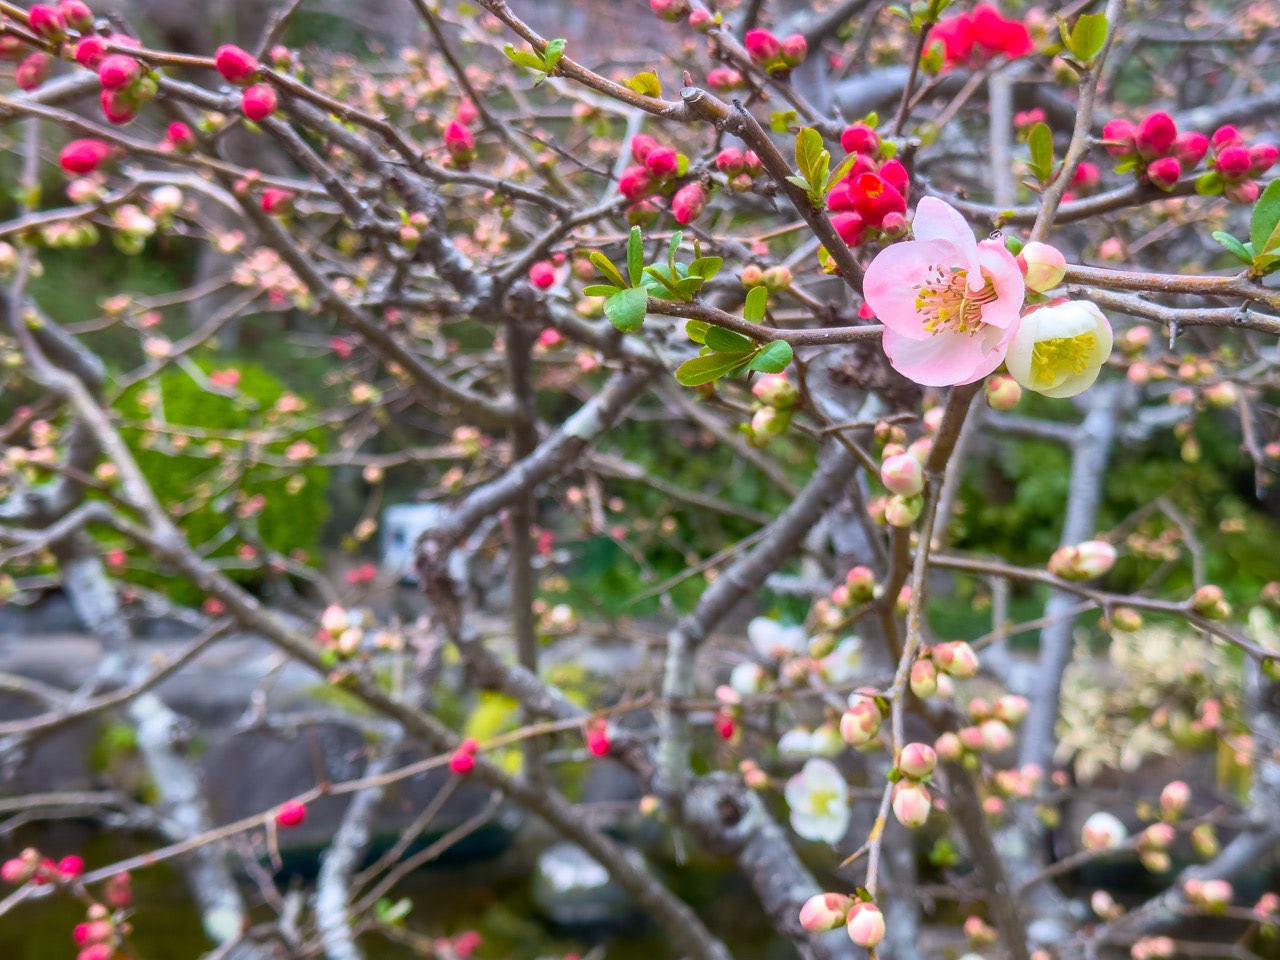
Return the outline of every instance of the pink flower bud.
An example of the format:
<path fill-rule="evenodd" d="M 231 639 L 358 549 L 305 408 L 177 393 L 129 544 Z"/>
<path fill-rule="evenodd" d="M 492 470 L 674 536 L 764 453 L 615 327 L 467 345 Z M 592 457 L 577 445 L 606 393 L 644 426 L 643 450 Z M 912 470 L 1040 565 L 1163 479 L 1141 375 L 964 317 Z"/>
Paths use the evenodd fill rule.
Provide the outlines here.
<path fill-rule="evenodd" d="M 68 27 L 82 33 L 92 28 L 94 20 L 92 11 L 83 0 L 61 0 L 56 8 Z"/>
<path fill-rule="evenodd" d="M 115 954 L 114 946 L 103 943 L 99 943 L 86 947 L 77 954 L 76 960 L 112 960 Z"/>
<path fill-rule="evenodd" d="M 891 159 L 882 164 L 878 172 L 881 179 L 905 198 L 909 193 L 910 179 L 905 166 L 898 159 Z"/>
<path fill-rule="evenodd" d="M 934 771 L 937 761 L 937 754 L 933 747 L 923 743 L 908 743 L 903 749 L 898 762 L 898 769 L 907 776 L 918 779 L 928 776 Z"/>
<path fill-rule="evenodd" d="M 791 410 L 783 410 L 770 406 L 766 406 L 755 412 L 750 423 L 750 433 L 753 440 L 757 445 L 762 446 L 772 439 L 784 433 L 792 418 Z"/>
<path fill-rule="evenodd" d="M 717 154 L 715 161 L 716 168 L 727 176 L 733 177 L 743 172 L 745 165 L 745 160 L 741 150 L 731 147 L 726 147 Z"/>
<path fill-rule="evenodd" d="M 142 74 L 142 66 L 135 58 L 125 55 L 116 54 L 105 57 L 100 63 L 98 67 L 99 82 L 104 89 L 117 90 L 128 86 L 135 82 Z"/>
<path fill-rule="evenodd" d="M 1013 736 L 1007 724 L 1000 720 L 994 719 L 983 720 L 980 726 L 982 741 L 982 751 L 989 753 L 1000 753 L 1009 748 L 1013 742 Z"/>
<path fill-rule="evenodd" d="M 1146 169 L 1146 175 L 1151 184 L 1162 190 L 1169 191 L 1175 187 L 1182 173 L 1182 169 L 1177 159 L 1170 157 L 1163 157 L 1150 162 Z"/>
<path fill-rule="evenodd" d="M 43 39 L 55 41 L 61 40 L 65 36 L 66 24 L 62 15 L 53 7 L 47 4 L 35 4 L 28 10 L 28 24 L 32 32 Z"/>
<path fill-rule="evenodd" d="M 531 266 L 529 272 L 529 280 L 536 288 L 545 289 L 551 287 L 556 281 L 555 267 L 550 261 L 538 261 Z"/>
<path fill-rule="evenodd" d="M 850 909 L 853 905 L 853 901 L 850 897 L 835 893 L 821 893 L 810 898 L 803 906 L 799 915 L 800 924 L 807 932 L 820 933 L 831 931 L 845 924 Z"/>
<path fill-rule="evenodd" d="M 275 112 L 278 104 L 277 95 L 273 87 L 264 83 L 257 83 L 250 86 L 243 91 L 241 103 L 241 109 L 248 119 L 256 122 L 265 119 Z"/>
<path fill-rule="evenodd" d="M 859 245 L 863 241 L 866 229 L 865 223 L 860 215 L 856 213 L 836 213 L 831 218 L 832 225 L 842 240 L 851 247 Z"/>
<path fill-rule="evenodd" d="M 10 884 L 19 884 L 24 883 L 34 874 L 34 866 L 20 858 L 12 858 L 4 862 L 0 869 L 0 880 Z"/>
<path fill-rule="evenodd" d="M 860 901 L 852 905 L 846 924 L 847 933 L 854 944 L 867 949 L 876 948 L 885 938 L 885 921 L 882 912 L 872 903 Z"/>
<path fill-rule="evenodd" d="M 688 25 L 697 32 L 704 33 L 708 32 L 716 25 L 710 12 L 704 9 L 695 9 L 690 12 L 688 19 Z"/>
<path fill-rule="evenodd" d="M 695 182 L 686 185 L 676 192 L 672 199 L 672 213 L 679 224 L 686 225 L 693 221 L 702 211 L 707 200 L 706 193 L 699 183 Z"/>
<path fill-rule="evenodd" d="M 1228 124 L 1220 127 L 1212 134 L 1210 140 L 1215 151 L 1219 151 L 1225 147 L 1243 143 L 1243 138 L 1235 126 Z"/>
<path fill-rule="evenodd" d="M 764 270 L 763 281 L 767 289 L 773 292 L 787 289 L 793 281 L 793 276 L 789 268 L 784 265 L 777 265 Z"/>
<path fill-rule="evenodd" d="M 722 92 L 728 92 L 745 86 L 745 79 L 739 71 L 733 69 L 720 67 L 710 70 L 707 74 L 707 85 L 713 89 Z"/>
<path fill-rule="evenodd" d="M 1177 131 L 1173 120 L 1167 113 L 1158 111 L 1146 116 L 1137 126 L 1134 137 L 1136 147 L 1140 155 L 1145 159 L 1149 160 L 1166 155 L 1176 139 Z"/>
<path fill-rule="evenodd" d="M 649 151 L 644 161 L 645 167 L 651 175 L 660 180 L 668 178 L 675 173 L 678 167 L 678 155 L 676 149 L 669 147 L 656 147 Z"/>
<path fill-rule="evenodd" d="M 874 573 L 867 567 L 859 565 L 850 569 L 846 576 L 845 581 L 850 601 L 854 603 L 863 603 L 868 602 L 874 597 L 875 579 Z"/>
<path fill-rule="evenodd" d="M 965 750 L 962 740 L 956 733 L 948 731 L 941 734 L 935 742 L 935 751 L 939 759 L 946 762 L 956 762 L 963 757 Z"/>
<path fill-rule="evenodd" d="M 910 454 L 900 454 L 886 459 L 881 466 L 881 481 L 890 492 L 912 498 L 922 492 L 924 485 L 924 473 L 922 463 Z"/>
<path fill-rule="evenodd" d="M 100 93 L 100 104 L 105 118 L 111 123 L 117 125 L 124 125 L 136 118 L 139 108 L 137 101 L 121 92 L 103 89 Z"/>
<path fill-rule="evenodd" d="M 925 699 L 934 695 L 937 690 L 937 669 L 931 660 L 918 660 L 911 666 L 910 679 L 910 687 L 914 695 L 921 699 Z"/>
<path fill-rule="evenodd" d="M 83 175 L 93 172 L 111 154 L 111 147 L 105 142 L 94 139 L 78 139 L 67 144 L 60 153 L 59 164 L 66 173 L 74 175 Z"/>
<path fill-rule="evenodd" d="M 764 279 L 764 272 L 762 268 L 757 265 L 749 264 L 742 271 L 740 275 L 743 285 L 749 288 L 763 285 Z"/>
<path fill-rule="evenodd" d="M 37 51 L 30 54 L 15 68 L 14 75 L 15 84 L 23 91 L 30 91 L 39 87 L 48 77 L 50 69 L 50 57 L 42 51 Z"/>
<path fill-rule="evenodd" d="M 61 859 L 57 865 L 57 871 L 64 879 L 73 879 L 80 876 L 84 871 L 84 861 L 79 855 L 69 855 Z"/>
<path fill-rule="evenodd" d="M 248 52 L 237 46 L 228 44 L 218 48 L 215 53 L 215 69 L 229 82 L 239 85 L 245 85 L 252 81 L 259 69 L 258 61 Z"/>
<path fill-rule="evenodd" d="M 996 719 L 1001 720 L 1010 725 L 1015 726 L 1023 721 L 1029 712 L 1030 704 L 1026 697 L 1012 694 L 1007 694 L 998 698 L 994 706 L 994 715 Z"/>
<path fill-rule="evenodd" d="M 780 409 L 789 409 L 795 406 L 798 399 L 798 392 L 796 386 L 783 374 L 764 374 L 754 384 L 752 390 L 753 396 L 763 404 Z"/>
<path fill-rule="evenodd" d="M 1084 849 L 1094 852 L 1116 849 L 1124 842 L 1128 835 L 1128 831 L 1124 824 L 1114 815 L 1104 811 L 1097 811 L 1087 819 L 1082 828 L 1082 844 Z"/>
<path fill-rule="evenodd" d="M 77 63 L 88 69 L 96 69 L 106 55 L 105 42 L 100 36 L 87 36 L 78 41 L 74 49 L 73 56 Z"/>
<path fill-rule="evenodd" d="M 1138 840 L 1140 849 L 1145 850 L 1163 851 L 1168 849 L 1173 843 L 1176 838 L 1176 833 L 1173 827 L 1166 823 L 1155 823 L 1145 829 L 1140 835 Z"/>
<path fill-rule="evenodd" d="M 1059 548 L 1051 557 L 1048 564 L 1049 572 L 1063 579 L 1077 581 L 1092 579 L 1101 576 L 1110 570 L 1116 559 L 1115 547 L 1104 541 L 1085 541 L 1078 545 Z"/>
<path fill-rule="evenodd" d="M 1230 201 L 1244 205 L 1251 205 L 1256 202 L 1260 194 L 1260 187 L 1256 181 L 1248 179 L 1235 183 L 1226 184 L 1223 189 L 1223 193 Z"/>
<path fill-rule="evenodd" d="M 449 766 L 451 772 L 458 776 L 464 776 L 472 772 L 475 766 L 475 758 L 473 754 L 460 749 L 454 752 L 450 757 Z"/>
<path fill-rule="evenodd" d="M 881 143 L 879 138 L 875 131 L 864 123 L 855 123 L 844 130 L 840 139 L 841 146 L 848 153 L 853 153 L 874 155 L 879 151 Z"/>
<path fill-rule="evenodd" d="M 1172 154 L 1179 162 L 1185 170 L 1191 170 L 1201 162 L 1208 151 L 1209 141 L 1205 135 L 1197 132 L 1189 131 L 1178 134 L 1172 146 Z"/>
<path fill-rule="evenodd" d="M 1027 287 L 1036 292 L 1043 293 L 1059 285 L 1065 276 L 1066 262 L 1064 255 L 1056 247 L 1036 241 L 1026 243 L 1017 258 L 1019 265 L 1023 270 Z"/>
<path fill-rule="evenodd" d="M 619 179 L 619 191 L 630 200 L 637 202 L 652 195 L 656 187 L 649 173 L 643 166 L 633 165 L 624 170 Z"/>
<path fill-rule="evenodd" d="M 864 746 L 873 741 L 878 733 L 883 717 L 875 701 L 869 697 L 860 696 L 855 694 L 849 707 L 842 715 L 840 723 L 840 736 L 850 746 L 859 747 Z"/>
<path fill-rule="evenodd" d="M 951 641 L 935 646 L 932 651 L 932 659 L 938 669 L 956 679 L 967 679 L 976 675 L 979 666 L 977 655 L 969 644 L 963 641 Z"/>
<path fill-rule="evenodd" d="M 802 63 L 806 58 L 808 50 L 806 38 L 801 34 L 797 33 L 784 38 L 781 42 L 781 55 L 784 62 L 789 66 L 794 67 Z"/>
<path fill-rule="evenodd" d="M 1101 175 L 1097 165 L 1087 161 L 1081 161 L 1072 176 L 1071 182 L 1073 186 L 1085 191 L 1091 190 L 1097 187 L 1101 180 Z"/>
<path fill-rule="evenodd" d="M 638 134 L 631 139 L 631 152 L 633 160 L 636 164 L 643 165 L 649 153 L 658 147 L 656 140 L 651 136 L 643 134 Z"/>
<path fill-rule="evenodd" d="M 748 31 L 743 39 L 744 46 L 752 60 L 757 64 L 763 66 L 767 65 L 781 56 L 782 48 L 777 38 L 768 30 L 757 28 Z"/>
<path fill-rule="evenodd" d="M 651 11 L 661 19 L 670 22 L 674 22 L 683 18 L 689 13 L 689 5 L 687 0 L 650 0 Z"/>
<path fill-rule="evenodd" d="M 912 829 L 922 826 L 927 820 L 932 808 L 932 802 L 928 789 L 924 784 L 907 781 L 901 781 L 893 788 L 892 807 L 895 816 L 903 826 Z"/>
<path fill-rule="evenodd" d="M 919 496 L 905 497 L 898 494 L 889 499 L 885 506 L 884 518 L 887 523 L 891 526 L 902 528 L 908 527 L 918 519 L 923 509 L 923 498 Z"/>
<path fill-rule="evenodd" d="M 292 210 L 295 197 L 294 192 L 280 188 L 268 188 L 263 191 L 260 202 L 261 209 L 270 216 L 280 216 Z"/>
<path fill-rule="evenodd" d="M 1255 177 L 1259 176 L 1266 172 L 1280 160 L 1280 147 L 1273 144 L 1255 144 L 1248 149 L 1251 160 L 1250 174 Z"/>
<path fill-rule="evenodd" d="M 188 152 L 194 148 L 196 144 L 195 136 L 191 129 L 186 123 L 176 121 L 169 124 L 166 134 L 166 140 L 174 149 L 180 152 Z"/>
<path fill-rule="evenodd" d="M 997 935 L 995 930 L 978 916 L 969 916 L 963 926 L 964 933 L 971 946 L 976 947 L 990 946 L 997 942 Z"/>
<path fill-rule="evenodd" d="M 278 826 L 285 829 L 289 829 L 301 825 L 306 818 L 307 811 L 305 805 L 296 801 L 286 801 L 277 808 L 274 819 Z"/>
<path fill-rule="evenodd" d="M 1124 157 L 1134 152 L 1136 148 L 1135 142 L 1136 130 L 1132 122 L 1118 118 L 1107 122 L 1104 126 L 1102 132 L 1104 140 L 1108 141 L 1104 149 L 1114 157 Z"/>
<path fill-rule="evenodd" d="M 607 725 L 603 722 L 594 724 L 586 731 L 585 740 L 588 750 L 593 756 L 600 757 L 606 756 L 611 748 L 611 743 Z"/>
<path fill-rule="evenodd" d="M 1194 611 L 1207 619 L 1216 620 L 1223 620 L 1229 618 L 1231 613 L 1230 605 L 1226 601 L 1222 589 L 1215 585 L 1209 584 L 1198 588 L 1191 598 L 1191 606 Z"/>
<path fill-rule="evenodd" d="M 1223 912 L 1230 904 L 1234 895 L 1233 887 L 1228 881 L 1217 879 L 1204 880 L 1200 889 L 1199 901 L 1211 912 Z"/>
<path fill-rule="evenodd" d="M 1166 785 L 1160 794 L 1160 804 L 1162 816 L 1168 819 L 1176 819 L 1186 807 L 1190 799 L 1191 793 L 1190 788 L 1186 782 L 1179 780 L 1175 780 Z"/>
<path fill-rule="evenodd" d="M 984 385 L 984 392 L 988 404 L 992 409 L 1004 411 L 1012 410 L 1020 402 L 1022 395 L 1022 388 L 1013 378 L 1005 374 L 997 374 L 988 378 Z"/>
<path fill-rule="evenodd" d="M 1217 170 L 1224 179 L 1231 181 L 1237 180 L 1249 174 L 1252 164 L 1251 156 L 1248 149 L 1240 145 L 1226 146 L 1219 152 L 1216 159 Z"/>

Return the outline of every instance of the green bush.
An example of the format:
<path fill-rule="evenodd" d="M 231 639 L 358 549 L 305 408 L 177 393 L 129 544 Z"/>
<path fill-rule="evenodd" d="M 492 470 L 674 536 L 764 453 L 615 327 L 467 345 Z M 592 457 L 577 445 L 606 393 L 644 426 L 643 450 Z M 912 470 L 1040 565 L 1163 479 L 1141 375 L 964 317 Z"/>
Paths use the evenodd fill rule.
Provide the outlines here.
<path fill-rule="evenodd" d="M 122 432 L 146 478 L 165 503 L 178 505 L 173 517 L 194 547 L 210 558 L 233 557 L 241 538 L 228 534 L 243 532 L 272 551 L 315 555 L 329 510 L 327 491 L 329 473 L 323 467 L 289 463 L 279 466 L 257 462 L 261 456 L 280 459 L 291 444 L 304 440 L 322 454 L 327 446 L 326 432 L 320 426 L 302 430 L 288 430 L 290 414 L 277 410 L 276 402 L 289 391 L 284 383 L 257 365 L 242 363 L 235 365 L 241 376 L 233 397 L 209 390 L 181 369 L 168 369 L 160 376 L 132 386 L 121 397 L 117 408 L 128 423 Z M 159 434 L 145 425 L 161 422 L 169 429 L 190 434 L 184 449 L 174 449 L 169 432 Z M 257 514 L 242 520 L 237 509 L 258 494 L 266 498 L 266 504 Z M 228 572 L 241 582 L 252 583 L 260 577 L 256 570 L 232 568 Z M 263 444 L 256 436 L 267 431 L 279 438 Z M 135 580 L 155 583 L 157 578 L 143 574 Z M 206 374 L 215 366 L 207 361 L 199 365 Z"/>

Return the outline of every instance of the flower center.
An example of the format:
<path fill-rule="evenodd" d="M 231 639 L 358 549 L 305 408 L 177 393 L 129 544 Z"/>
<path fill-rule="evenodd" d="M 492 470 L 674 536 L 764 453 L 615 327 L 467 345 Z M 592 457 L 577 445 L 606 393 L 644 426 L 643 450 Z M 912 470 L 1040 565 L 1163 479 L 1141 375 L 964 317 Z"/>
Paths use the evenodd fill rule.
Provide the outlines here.
<path fill-rule="evenodd" d="M 988 277 L 980 291 L 975 292 L 969 289 L 966 269 L 932 266 L 924 283 L 916 285 L 917 294 L 915 302 L 916 309 L 924 318 L 923 329 L 930 334 L 946 332 L 975 334 L 984 326 L 981 316 L 981 306 L 998 298 L 993 283 Z"/>
<path fill-rule="evenodd" d="M 1090 359 L 1097 346 L 1096 333 L 1086 332 L 1070 338 L 1051 338 L 1037 342 L 1032 349 L 1032 371 L 1038 383 L 1052 386 L 1068 376 L 1081 374 L 1090 366 Z"/>
<path fill-rule="evenodd" d="M 835 790 L 827 789 L 814 789 L 810 792 L 809 799 L 814 815 L 821 816 L 831 816 L 834 812 L 834 807 L 841 795 Z"/>

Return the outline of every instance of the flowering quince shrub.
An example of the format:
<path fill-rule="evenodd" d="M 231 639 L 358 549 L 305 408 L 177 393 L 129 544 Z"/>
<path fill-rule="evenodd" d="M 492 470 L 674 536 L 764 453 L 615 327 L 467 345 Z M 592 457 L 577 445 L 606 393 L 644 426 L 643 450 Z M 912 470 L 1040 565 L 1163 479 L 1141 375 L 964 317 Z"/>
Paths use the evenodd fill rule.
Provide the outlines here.
<path fill-rule="evenodd" d="M 1280 560 L 1266 503 L 1280 460 L 1276 344 L 1280 329 L 1280 200 L 1275 12 L 1268 4 L 989 4 L 666 0 L 590 7 L 586 36 L 570 30 L 572 0 L 402 4 L 410 29 L 361 58 L 294 43 L 308 4 L 280 4 L 266 43 L 221 35 L 209 50 L 178 53 L 82 0 L 0 7 L 0 122 L 12 153 L 0 237 L 5 323 L 0 335 L 0 601 L 21 609 L 60 589 L 104 654 L 93 682 L 64 696 L 42 677 L 5 679 L 33 707 L 5 725 L 6 765 L 60 727 L 108 716 L 129 728 L 151 781 L 129 801 L 155 849 L 121 864 L 21 847 L 3 859 L 0 925 L 43 897 L 74 899 L 84 919 L 67 932 L 66 956 L 94 960 L 136 956 L 131 876 L 163 860 L 181 866 L 214 956 L 355 958 L 377 936 L 439 958 L 528 953 L 393 892 L 420 859 L 412 831 L 368 856 L 402 780 L 446 784 L 409 822 L 421 832 L 451 795 L 476 815 L 430 851 L 516 808 L 593 857 L 683 957 L 722 960 L 749 949 L 723 910 L 694 911 L 667 881 L 693 844 L 738 873 L 784 952 L 818 958 L 970 956 L 1261 956 L 1277 948 L 1280 904 L 1261 872 L 1280 846 Z M 280 792 L 243 820 L 214 821 L 199 754 L 163 680 L 201 682 L 202 654 L 235 632 L 270 646 L 275 670 L 307 673 L 325 718 L 359 733 L 361 776 Z M 315 723 L 268 679 L 226 712 L 292 736 Z M 315 885 L 302 900 L 275 888 L 282 847 L 326 844 Z M 623 766 L 638 786 L 632 801 L 596 804 L 587 772 Z M 183 623 L 192 647 L 157 658 L 139 624 Z M 119 823 L 116 793 L 86 793 L 83 816 Z M 381 512 L 408 500 L 426 520 L 409 532 Z M 1112 891 L 1104 866 L 1146 874 Z M 631 847 L 637 815 L 662 842 Z M 27 799 L 37 817 L 63 795 L 43 790 Z"/>

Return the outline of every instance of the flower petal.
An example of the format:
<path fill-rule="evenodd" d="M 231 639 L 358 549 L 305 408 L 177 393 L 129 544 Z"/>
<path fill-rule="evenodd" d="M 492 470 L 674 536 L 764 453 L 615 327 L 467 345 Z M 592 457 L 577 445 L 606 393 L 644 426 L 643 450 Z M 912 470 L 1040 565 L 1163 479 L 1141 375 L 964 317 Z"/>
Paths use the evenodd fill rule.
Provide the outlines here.
<path fill-rule="evenodd" d="M 926 196 L 918 202 L 912 225 L 913 236 L 916 240 L 925 242 L 942 240 L 952 244 L 960 258 L 959 262 L 947 265 L 964 267 L 968 271 L 971 289 L 978 290 L 982 285 L 980 276 L 976 241 L 971 228 L 960 213 L 942 200 Z"/>
<path fill-rule="evenodd" d="M 990 279 L 996 292 L 996 299 L 982 306 L 981 312 L 983 323 L 1007 329 L 1016 326 L 1024 304 L 1026 293 L 1025 281 L 1016 260 L 1000 241 L 985 241 L 978 245 L 977 256 L 985 277 Z"/>
<path fill-rule="evenodd" d="M 894 368 L 905 377 L 923 386 L 946 386 L 969 382 L 985 374 L 977 372 L 984 369 L 989 372 L 999 365 L 1004 355 L 1005 331 L 994 327 L 974 335 L 945 332 L 937 334 L 925 341 L 919 341 L 897 335 L 894 331 L 886 329 L 883 338 L 883 347 Z"/>
<path fill-rule="evenodd" d="M 909 241 L 891 245 L 880 252 L 867 268 L 863 284 L 864 297 L 876 316 L 886 327 L 907 338 L 921 341 L 932 336 L 923 327 L 924 320 L 915 305 L 919 287 L 933 267 L 951 265 L 959 256 L 953 243 L 942 241 Z"/>

